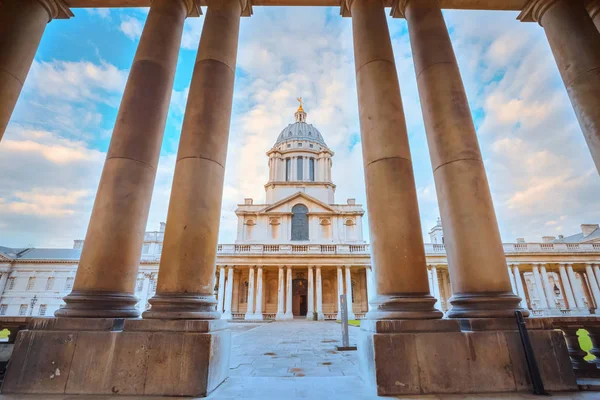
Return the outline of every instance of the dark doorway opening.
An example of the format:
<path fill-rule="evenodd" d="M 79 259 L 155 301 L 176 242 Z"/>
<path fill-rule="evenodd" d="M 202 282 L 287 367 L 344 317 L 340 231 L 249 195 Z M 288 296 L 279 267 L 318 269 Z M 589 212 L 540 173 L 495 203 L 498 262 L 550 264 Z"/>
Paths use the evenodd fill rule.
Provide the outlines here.
<path fill-rule="evenodd" d="M 307 287 L 308 283 L 307 279 L 293 279 L 292 289 L 293 293 L 292 310 L 294 316 L 307 316 Z"/>

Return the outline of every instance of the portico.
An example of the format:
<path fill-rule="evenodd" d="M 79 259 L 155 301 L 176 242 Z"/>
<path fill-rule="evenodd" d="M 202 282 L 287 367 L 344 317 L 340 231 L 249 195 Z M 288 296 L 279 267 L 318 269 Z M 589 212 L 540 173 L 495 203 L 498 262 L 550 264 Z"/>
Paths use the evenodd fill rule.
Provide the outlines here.
<path fill-rule="evenodd" d="M 473 391 L 472 386 L 491 391 L 527 390 L 524 359 L 516 358 L 519 341 L 512 318 L 517 310 L 527 316 L 526 303 L 557 314 L 563 292 L 567 303 L 584 310 L 586 296 L 596 308 L 600 301 L 600 271 L 594 262 L 575 272 L 569 260 L 535 261 L 525 266 L 507 263 L 474 124 L 441 8 L 476 8 L 522 11 L 521 21 L 537 21 L 543 26 L 596 166 L 600 171 L 600 36 L 596 3 L 579 0 L 308 0 L 5 0 L 0 7 L 0 138 L 5 129 L 47 22 L 54 18 L 71 16 L 71 10 L 78 7 L 151 6 L 125 89 L 95 201 L 73 289 L 54 318 L 40 319 L 20 334 L 15 354 L 2 389 L 6 393 L 108 393 L 182 396 L 207 395 L 227 377 L 231 340 L 225 319 L 291 319 L 295 317 L 330 319 L 339 317 L 339 295 L 345 293 L 352 302 L 351 317 L 367 313 L 359 347 L 364 378 L 382 395 Z M 270 152 L 270 178 L 266 187 L 268 204 L 254 204 L 250 198 L 238 207 L 238 245 L 248 250 L 244 260 L 222 257 L 217 265 L 218 237 L 241 17 L 252 15 L 252 7 L 275 5 L 340 6 L 342 16 L 352 18 L 355 64 L 371 244 L 370 261 L 328 253 L 331 245 L 366 246 L 356 234 L 365 211 L 349 198 L 345 204 L 334 204 L 330 170 L 332 153 L 315 127 L 308 126 L 302 105 L 295 114 L 296 123 L 283 130 Z M 156 290 L 140 320 L 135 294 L 140 255 L 185 18 L 199 16 L 201 5 L 207 7 L 182 128 Z M 384 7 L 392 6 L 392 15 L 408 21 L 423 115 L 446 240 L 447 274 L 434 262 L 429 276 L 403 105 Z M 536 334 L 536 347 L 553 349 L 543 354 L 547 363 L 555 367 L 543 375 L 558 391 L 576 388 L 571 370 L 555 373 L 568 357 L 560 332 L 541 327 Z M 448 376 L 449 385 L 426 385 L 426 375 L 411 374 L 408 384 L 398 385 L 420 356 L 433 361 L 424 363 L 427 374 Z M 268 252 L 279 253 L 282 245 L 306 254 L 302 262 L 284 257 L 252 257 L 252 246 L 260 244 Z M 491 347 L 490 353 L 507 357 L 484 361 L 469 357 L 469 350 Z M 51 360 L 62 373 L 50 376 L 43 366 Z M 523 279 L 531 281 L 536 293 L 525 293 Z M 446 308 L 450 320 L 444 320 L 435 302 Z M 164 378 L 163 367 L 183 373 Z M 131 353 L 138 359 L 122 362 Z M 461 368 L 442 368 L 453 363 Z M 490 383 L 489 375 L 500 377 Z"/>

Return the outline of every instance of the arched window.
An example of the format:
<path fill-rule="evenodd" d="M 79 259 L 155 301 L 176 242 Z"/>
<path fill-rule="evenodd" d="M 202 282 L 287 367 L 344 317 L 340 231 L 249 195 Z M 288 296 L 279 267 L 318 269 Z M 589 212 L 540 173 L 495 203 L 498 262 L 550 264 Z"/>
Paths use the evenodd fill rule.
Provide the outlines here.
<path fill-rule="evenodd" d="M 304 240 L 309 240 L 309 233 L 308 214 L 308 209 L 305 205 L 301 204 L 296 204 L 292 209 L 292 225 L 291 240 L 295 240 L 299 241 Z"/>

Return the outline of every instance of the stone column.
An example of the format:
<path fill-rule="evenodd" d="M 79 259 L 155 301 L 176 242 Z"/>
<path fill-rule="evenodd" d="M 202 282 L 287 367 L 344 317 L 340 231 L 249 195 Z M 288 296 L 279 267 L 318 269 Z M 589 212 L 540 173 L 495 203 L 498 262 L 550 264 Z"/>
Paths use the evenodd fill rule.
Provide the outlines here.
<path fill-rule="evenodd" d="M 519 270 L 518 264 L 513 265 L 513 270 L 518 296 L 521 298 L 520 307 L 524 309 L 527 309 L 527 302 L 523 282 L 520 271 Z"/>
<path fill-rule="evenodd" d="M 371 309 L 371 299 L 375 297 L 376 295 L 374 291 L 375 291 L 375 286 L 374 282 L 373 273 L 371 267 L 366 267 L 368 268 L 365 268 L 367 287 L 367 295 L 368 311 L 372 310 Z"/>
<path fill-rule="evenodd" d="M 586 268 L 586 272 L 587 278 L 589 283 L 596 307 L 594 308 L 600 308 L 600 289 L 593 272 L 592 265 L 587 263 Z"/>
<path fill-rule="evenodd" d="M 382 2 L 367 0 L 353 0 L 350 5 L 352 23 L 360 123 L 372 254 L 372 266 L 376 282 L 377 295 L 372 301 L 374 307 L 368 314 L 368 319 L 420 319 L 441 318 L 442 313 L 434 308 L 435 300 L 429 293 L 425 255 L 409 144 L 396 68 L 384 8 Z"/>
<path fill-rule="evenodd" d="M 231 320 L 232 318 L 232 308 L 233 292 L 234 270 L 234 266 L 229 266 L 227 273 L 227 280 L 226 285 L 224 307 L 224 311 L 220 319 L 224 319 Z"/>
<path fill-rule="evenodd" d="M 436 300 L 437 302 L 437 307 L 440 311 L 442 308 L 440 290 L 439 278 L 437 272 L 437 268 L 434 266 L 431 267 L 433 289 L 432 294 Z"/>
<path fill-rule="evenodd" d="M 525 6 L 518 19 L 524 22 L 536 21 L 543 27 L 556 62 L 590 151 L 597 168 L 600 172 L 600 32 L 590 17 L 582 0 L 531 0 Z"/>
<path fill-rule="evenodd" d="M 157 0 L 152 3 L 133 62 L 120 106 L 94 204 L 72 292 L 65 298 L 66 306 L 54 312 L 57 317 L 138 317 L 140 312 L 135 308 L 136 300 L 134 293 L 149 209 L 171 95 L 182 35 L 184 21 L 190 10 L 184 1 Z M 207 290 L 213 291 L 215 274 L 213 261 L 212 284 Z M 169 219 L 171 228 L 176 225 Z"/>
<path fill-rule="evenodd" d="M 544 291 L 542 283 L 542 279 L 539 270 L 538 264 L 533 264 L 532 271 L 533 271 L 534 279 L 536 287 L 536 291 L 538 298 L 540 302 L 540 307 L 544 309 L 548 309 L 548 304 Z"/>
<path fill-rule="evenodd" d="M 49 21 L 56 18 L 67 19 L 73 15 L 63 0 L 6 0 L 0 3 L 0 142 L 5 131 L 40 43 L 42 36 Z"/>
<path fill-rule="evenodd" d="M 211 291 L 214 285 L 216 253 L 221 210 L 227 147 L 230 124 L 240 20 L 242 7 L 239 0 L 209 1 L 203 27 L 188 97 L 175 169 L 160 267 L 157 295 L 151 299 L 152 309 L 144 314 L 144 318 L 177 319 L 215 319 L 220 317 L 215 310 L 216 301 Z"/>
<path fill-rule="evenodd" d="M 313 270 L 312 266 L 308 266 L 308 291 L 307 295 L 308 299 L 307 306 L 307 319 L 309 320 L 313 320 L 314 308 L 314 283 Z"/>
<path fill-rule="evenodd" d="M 513 293 L 518 294 L 516 288 L 516 284 L 510 266 L 508 266 L 508 271 L 509 277 L 511 284 L 511 288 Z"/>
<path fill-rule="evenodd" d="M 225 283 L 225 266 L 220 266 L 219 269 L 219 277 L 218 298 L 218 302 L 217 311 L 221 313 L 223 312 L 224 303 Z"/>
<path fill-rule="evenodd" d="M 285 320 L 284 302 L 285 284 L 284 275 L 284 271 L 283 266 L 279 266 L 278 277 L 278 304 L 276 316 L 276 320 Z"/>
<path fill-rule="evenodd" d="M 316 270 L 316 311 L 318 315 L 318 320 L 324 320 L 325 318 L 323 313 L 322 300 L 322 284 L 321 267 L 317 265 Z"/>
<path fill-rule="evenodd" d="M 337 314 L 336 319 L 340 320 L 341 318 L 341 304 L 340 297 L 344 292 L 344 287 L 343 276 L 342 267 L 337 266 Z"/>
<path fill-rule="evenodd" d="M 593 21 L 597 29 L 600 31 L 600 0 L 592 0 L 587 3 L 587 7 L 589 14 Z"/>
<path fill-rule="evenodd" d="M 256 295 L 255 312 L 253 318 L 255 320 L 263 320 L 263 269 L 261 265 L 257 266 L 256 289 Z"/>
<path fill-rule="evenodd" d="M 345 291 L 347 299 L 348 313 L 348 320 L 355 320 L 356 318 L 353 311 L 353 299 L 352 301 L 353 294 L 352 290 L 353 290 L 351 282 L 351 270 L 350 266 L 345 266 Z"/>
<path fill-rule="evenodd" d="M 292 292 L 293 294 L 292 285 L 292 267 L 287 265 L 286 284 L 286 304 L 285 319 L 289 320 L 293 319 L 292 300 Z"/>
<path fill-rule="evenodd" d="M 597 265 L 593 265 L 593 269 L 595 274 L 596 280 L 600 285 L 600 266 L 596 264 Z"/>
<path fill-rule="evenodd" d="M 567 264 L 567 272 L 574 294 L 575 299 L 575 303 L 580 310 L 586 310 L 586 307 L 583 301 L 584 296 L 581 285 L 580 285 L 578 280 L 572 267 L 572 264 Z"/>
<path fill-rule="evenodd" d="M 245 320 L 253 319 L 254 315 L 254 302 L 255 272 L 253 266 L 249 268 L 249 278 L 248 282 L 249 282 L 248 290 L 247 309 L 245 315 Z"/>
<path fill-rule="evenodd" d="M 447 316 L 453 318 L 491 317 L 514 317 L 514 311 L 519 309 L 519 299 L 511 290 L 506 261 L 481 153 L 467 98 L 450 39 L 438 0 L 408 1 L 405 10 L 426 132 L 434 175 L 436 190 L 445 233 L 445 243 L 451 280 L 454 292 L 450 300 L 452 307 Z"/>
<path fill-rule="evenodd" d="M 569 280 L 564 264 L 559 264 L 559 273 L 561 278 L 562 284 L 563 289 L 567 300 L 569 310 L 576 310 L 578 307 L 575 300 L 573 293 L 572 286 Z"/>
<path fill-rule="evenodd" d="M 548 308 L 552 310 L 552 309 L 557 310 L 557 305 L 555 299 L 555 295 L 553 289 L 551 285 L 548 277 L 548 273 L 544 264 L 541 264 L 540 269 L 540 273 L 541 275 L 543 288 L 545 293 L 548 306 Z"/>

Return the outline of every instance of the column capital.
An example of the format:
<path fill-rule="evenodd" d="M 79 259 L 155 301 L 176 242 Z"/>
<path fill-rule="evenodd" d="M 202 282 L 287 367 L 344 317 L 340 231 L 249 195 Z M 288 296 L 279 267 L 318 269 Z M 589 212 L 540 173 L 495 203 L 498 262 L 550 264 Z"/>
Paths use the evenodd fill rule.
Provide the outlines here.
<path fill-rule="evenodd" d="M 517 19 L 522 22 L 538 22 L 542 27 L 542 19 L 544 14 L 558 2 L 562 0 L 529 0 L 527 4 L 523 8 Z"/>
<path fill-rule="evenodd" d="M 405 18 L 405 14 L 407 3 L 408 5 L 409 0 L 394 0 L 392 4 L 390 15 L 394 18 Z"/>
<path fill-rule="evenodd" d="M 74 15 L 70 9 L 63 0 L 36 0 L 45 8 L 49 15 L 49 23 L 53 19 L 68 19 L 74 16 Z"/>
<path fill-rule="evenodd" d="M 252 1 L 250 0 L 239 0 L 239 1 L 241 8 L 241 16 L 248 17 L 252 15 L 253 14 Z M 204 3 L 210 7 L 210 6 L 213 1 L 217 4 L 222 2 L 222 0 L 208 0 Z M 198 11 L 200 8 L 200 0 L 183 0 L 187 3 L 188 2 L 193 2 L 198 3 Z M 200 12 L 199 16 L 200 15 L 201 15 L 201 10 Z M 198 16 L 199 15 L 192 15 L 194 16 Z"/>
<path fill-rule="evenodd" d="M 187 10 L 187 17 L 198 17 L 202 15 L 202 11 L 200 7 L 200 0 L 182 0 Z"/>
<path fill-rule="evenodd" d="M 343 17 L 351 17 L 351 7 L 355 0 L 340 0 L 340 15 Z M 383 7 L 384 6 L 385 6 L 384 2 L 381 0 L 380 1 Z M 403 0 L 397 0 L 399 1 L 403 1 Z M 364 0 L 360 0 L 358 1 L 362 1 Z M 408 1 L 409 0 L 405 0 L 404 1 Z M 374 0 L 369 0 L 372 1 Z"/>
<path fill-rule="evenodd" d="M 586 7 L 589 13 L 591 18 L 593 19 L 600 14 L 600 0 L 589 0 L 586 5 Z"/>

